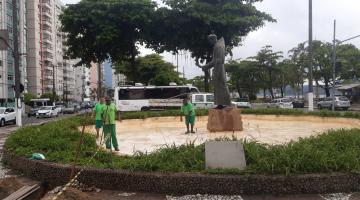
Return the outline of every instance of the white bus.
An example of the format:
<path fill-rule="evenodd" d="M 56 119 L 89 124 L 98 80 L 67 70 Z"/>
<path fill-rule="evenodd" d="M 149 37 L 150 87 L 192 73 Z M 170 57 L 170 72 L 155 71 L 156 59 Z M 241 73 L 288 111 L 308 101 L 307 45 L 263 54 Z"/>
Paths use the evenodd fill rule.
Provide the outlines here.
<path fill-rule="evenodd" d="M 196 87 L 190 86 L 126 86 L 122 87 L 116 87 L 114 97 L 116 106 L 119 111 L 145 111 L 153 109 L 176 109 L 182 107 L 182 99 L 188 97 L 192 93 L 199 93 L 199 91 Z"/>

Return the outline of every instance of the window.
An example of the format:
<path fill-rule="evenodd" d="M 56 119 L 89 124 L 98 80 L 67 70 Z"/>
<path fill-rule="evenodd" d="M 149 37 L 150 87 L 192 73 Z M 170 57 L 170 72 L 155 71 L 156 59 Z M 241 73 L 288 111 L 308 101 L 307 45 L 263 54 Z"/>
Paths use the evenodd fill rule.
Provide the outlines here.
<path fill-rule="evenodd" d="M 163 88 L 163 98 L 167 99 L 174 98 L 178 98 L 180 94 L 180 89 L 178 88 Z"/>
<path fill-rule="evenodd" d="M 14 109 L 10 108 L 7 108 L 5 111 L 5 112 L 10 113 L 14 112 Z"/>
<path fill-rule="evenodd" d="M 8 75 L 8 81 L 13 81 L 13 75 Z"/>
<path fill-rule="evenodd" d="M 199 93 L 199 90 L 196 88 L 191 88 L 190 92 L 193 93 Z"/>
<path fill-rule="evenodd" d="M 214 95 L 207 95 L 206 97 L 206 101 L 209 102 L 214 102 Z"/>
<path fill-rule="evenodd" d="M 144 93 L 144 89 L 120 89 L 119 92 L 119 100 L 135 100 L 144 99 L 145 94 Z"/>
<path fill-rule="evenodd" d="M 163 97 L 163 90 L 160 88 L 154 88 L 152 89 L 145 89 L 145 99 L 162 99 Z"/>
<path fill-rule="evenodd" d="M 202 95 L 196 95 L 195 98 L 195 102 L 204 102 L 204 96 Z"/>

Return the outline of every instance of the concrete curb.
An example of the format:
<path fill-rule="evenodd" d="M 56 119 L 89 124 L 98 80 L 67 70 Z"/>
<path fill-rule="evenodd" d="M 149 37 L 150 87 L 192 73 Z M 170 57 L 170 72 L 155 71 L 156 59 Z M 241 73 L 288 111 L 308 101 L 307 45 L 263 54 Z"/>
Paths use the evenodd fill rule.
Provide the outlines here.
<path fill-rule="evenodd" d="M 314 174 L 290 176 L 275 176 L 253 175 L 249 176 L 239 175 L 212 175 L 196 173 L 169 173 L 131 172 L 126 170 L 94 169 L 88 168 L 79 177 L 80 182 L 89 186 L 94 186 L 103 189 L 133 192 L 140 192 L 164 194 L 184 195 L 195 194 L 233 195 L 240 194 L 312 194 L 327 193 L 350 192 L 360 191 L 360 174 L 345 174 L 341 173 L 327 174 Z M 67 165 L 57 164 L 44 161 L 34 161 L 26 158 L 13 156 L 9 151 L 4 151 L 3 161 L 13 169 L 18 170 L 26 176 L 53 186 L 63 185 L 68 182 L 71 170 L 71 166 Z"/>

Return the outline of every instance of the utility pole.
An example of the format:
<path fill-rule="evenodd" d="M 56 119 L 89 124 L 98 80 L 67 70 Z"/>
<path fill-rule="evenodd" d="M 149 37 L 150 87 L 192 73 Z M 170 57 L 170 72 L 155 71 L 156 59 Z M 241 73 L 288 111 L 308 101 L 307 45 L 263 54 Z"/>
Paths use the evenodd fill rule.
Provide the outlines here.
<path fill-rule="evenodd" d="M 17 0 L 12 0 L 13 8 L 13 53 L 14 61 L 15 81 L 15 94 L 16 114 L 16 122 L 17 126 L 22 126 L 22 101 L 20 95 L 20 84 L 21 80 L 20 65 L 20 59 L 18 39 L 18 26 L 17 5 Z"/>
<path fill-rule="evenodd" d="M 332 57 L 333 67 L 333 79 L 332 96 L 332 110 L 335 111 L 335 89 L 336 73 L 336 51 L 337 47 L 336 40 L 336 20 L 334 20 L 334 26 L 333 43 L 333 53 Z"/>
<path fill-rule="evenodd" d="M 333 70 L 333 78 L 332 95 L 332 110 L 336 111 L 335 110 L 335 94 L 336 70 L 336 63 L 337 55 L 336 57 L 337 46 L 343 43 L 360 37 L 360 35 L 357 35 L 353 37 L 349 38 L 345 40 L 340 41 L 336 41 L 336 20 L 334 20 L 334 25 L 333 42 L 333 53 L 332 58 Z"/>
<path fill-rule="evenodd" d="M 53 89 L 52 89 L 54 101 L 55 101 L 56 94 L 55 83 L 55 79 L 56 81 L 55 76 L 55 66 L 56 65 L 52 64 L 53 72 Z"/>
<path fill-rule="evenodd" d="M 314 98 L 313 89 L 313 24 L 312 5 L 312 0 L 309 0 L 309 84 L 308 103 L 308 110 L 310 111 L 314 111 L 313 96 Z"/>

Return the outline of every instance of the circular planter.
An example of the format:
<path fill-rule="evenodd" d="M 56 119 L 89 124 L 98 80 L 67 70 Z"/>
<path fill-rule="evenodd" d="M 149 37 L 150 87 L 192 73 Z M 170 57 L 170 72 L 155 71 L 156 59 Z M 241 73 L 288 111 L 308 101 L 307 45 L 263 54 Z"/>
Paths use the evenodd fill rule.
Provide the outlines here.
<path fill-rule="evenodd" d="M 360 176 L 357 174 L 344 174 L 340 173 L 328 174 L 314 174 L 290 176 L 286 176 L 278 175 L 274 176 L 256 175 L 244 176 L 246 175 L 215 175 L 195 173 L 171 173 L 149 172 L 131 172 L 126 170 L 94 169 L 88 168 L 83 171 L 78 180 L 82 183 L 90 186 L 94 186 L 103 189 L 116 190 L 132 192 L 140 192 L 181 195 L 194 194 L 220 194 L 225 195 L 248 194 L 313 194 L 326 193 L 349 192 L 359 191 L 360 187 Z M 40 161 L 30 160 L 23 157 L 16 157 L 12 153 L 4 150 L 3 162 L 7 163 L 13 169 L 18 170 L 28 177 L 41 181 L 52 186 L 65 185 L 69 180 L 72 166 Z"/>

